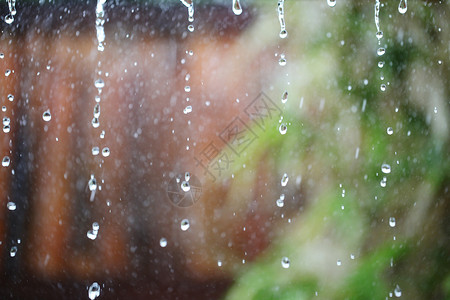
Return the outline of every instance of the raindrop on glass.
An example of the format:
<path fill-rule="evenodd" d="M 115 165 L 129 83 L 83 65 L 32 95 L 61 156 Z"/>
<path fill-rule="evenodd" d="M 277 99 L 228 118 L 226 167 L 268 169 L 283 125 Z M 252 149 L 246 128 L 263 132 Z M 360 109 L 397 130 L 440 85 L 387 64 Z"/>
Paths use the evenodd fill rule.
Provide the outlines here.
<path fill-rule="evenodd" d="M 99 296 L 100 294 L 100 285 L 96 282 L 95 282 L 89 287 L 88 291 L 88 295 L 89 299 L 93 300 Z"/>
<path fill-rule="evenodd" d="M 17 250 L 17 246 L 13 246 L 10 250 L 10 257 L 15 257 L 18 249 Z"/>
<path fill-rule="evenodd" d="M 389 220 L 389 226 L 391 227 L 395 227 L 396 225 L 396 219 L 394 217 L 390 217 Z"/>
<path fill-rule="evenodd" d="M 181 184 L 181 189 L 185 192 L 191 191 L 190 190 L 190 185 L 188 181 L 183 181 Z"/>
<path fill-rule="evenodd" d="M 284 202 L 285 196 L 284 194 L 281 194 L 279 199 L 277 199 L 276 203 L 279 208 L 280 206 L 280 208 L 284 206 Z"/>
<path fill-rule="evenodd" d="M 379 47 L 381 48 L 378 48 L 377 52 L 378 56 L 381 56 L 385 54 L 385 48 Z"/>
<path fill-rule="evenodd" d="M 286 134 L 287 130 L 287 128 L 286 124 L 282 123 L 282 125 L 281 123 L 279 127 L 279 131 L 282 135 Z"/>
<path fill-rule="evenodd" d="M 181 230 L 184 231 L 188 230 L 190 226 L 189 220 L 187 219 L 183 219 L 180 224 Z"/>
<path fill-rule="evenodd" d="M 240 0 L 233 0 L 232 9 L 235 15 L 240 15 L 242 12 L 242 6 L 241 8 Z"/>
<path fill-rule="evenodd" d="M 9 156 L 4 156 L 2 160 L 2 166 L 4 167 L 8 167 L 10 164 L 10 160 Z"/>
<path fill-rule="evenodd" d="M 404 14 L 407 12 L 407 0 L 400 0 L 398 8 L 399 13 Z"/>
<path fill-rule="evenodd" d="M 49 109 L 45 111 L 42 116 L 43 118 L 43 120 L 47 122 L 51 120 L 51 114 Z"/>
<path fill-rule="evenodd" d="M 387 133 L 388 135 L 392 135 L 393 133 L 393 128 L 392 127 L 388 127 L 387 129 Z"/>
<path fill-rule="evenodd" d="M 92 240 L 95 240 L 97 237 L 98 231 L 92 230 L 92 229 L 87 232 L 87 237 Z"/>
<path fill-rule="evenodd" d="M 110 154 L 110 149 L 108 147 L 104 147 L 102 150 L 102 156 L 104 157 L 108 157 Z"/>
<path fill-rule="evenodd" d="M 166 238 L 161 238 L 159 242 L 161 247 L 164 248 L 166 247 L 168 243 Z"/>
<path fill-rule="evenodd" d="M 379 68 L 383 68 L 384 64 L 384 61 L 380 61 L 379 63 L 378 61 L 378 66 Z"/>
<path fill-rule="evenodd" d="M 284 173 L 281 180 L 281 184 L 284 188 L 286 186 L 289 180 L 289 178 L 287 174 L 288 173 Z"/>
<path fill-rule="evenodd" d="M 12 211 L 16 210 L 16 205 L 15 203 L 10 201 L 10 202 L 7 203 L 7 206 L 8 210 Z"/>
<path fill-rule="evenodd" d="M 97 79 L 94 83 L 94 84 L 97 89 L 101 89 L 104 88 L 105 84 L 103 80 L 101 79 Z"/>
<path fill-rule="evenodd" d="M 401 297 L 402 293 L 401 289 L 400 289 L 399 285 L 396 285 L 396 289 L 395 287 L 394 292 L 395 297 L 399 297 L 397 298 Z"/>
<path fill-rule="evenodd" d="M 99 118 L 100 114 L 100 104 L 98 103 L 94 106 L 93 115 L 95 118 Z"/>
<path fill-rule="evenodd" d="M 98 155 L 100 151 L 99 147 L 95 146 L 92 148 L 92 155 L 96 156 L 97 155 Z"/>
<path fill-rule="evenodd" d="M 279 65 L 281 66 L 285 66 L 287 62 L 285 58 L 285 55 L 283 54 L 281 54 L 279 61 Z"/>
<path fill-rule="evenodd" d="M 184 114 L 188 114 L 188 113 L 192 112 L 192 106 L 188 105 L 190 106 L 186 106 L 183 111 Z"/>
<path fill-rule="evenodd" d="M 283 257 L 281 261 L 281 266 L 286 269 L 290 267 L 290 261 L 288 257 Z"/>
<path fill-rule="evenodd" d="M 92 123 L 93 128 L 98 128 L 100 125 L 99 119 L 94 117 L 95 118 L 93 118 L 91 123 Z"/>
<path fill-rule="evenodd" d="M 377 39 L 380 40 L 383 36 L 383 32 L 382 31 L 378 31 L 376 34 Z"/>
<path fill-rule="evenodd" d="M 285 91 L 282 96 L 281 100 L 283 104 L 287 102 L 288 98 L 288 93 L 289 92 Z"/>
<path fill-rule="evenodd" d="M 95 191 L 97 188 L 97 182 L 94 176 L 95 175 L 91 175 L 91 177 L 88 183 L 89 189 L 91 191 Z"/>
<path fill-rule="evenodd" d="M 382 164 L 381 169 L 381 171 L 385 174 L 389 174 L 391 171 L 391 166 L 388 164 L 384 164 L 386 163 Z"/>
<path fill-rule="evenodd" d="M 334 7 L 336 4 L 336 0 L 327 0 L 327 4 L 331 7 Z"/>
<path fill-rule="evenodd" d="M 3 125 L 5 126 L 10 125 L 10 118 L 6 117 L 4 117 L 3 120 Z"/>
<path fill-rule="evenodd" d="M 5 16 L 5 19 L 4 19 L 7 24 L 11 24 L 14 20 L 14 17 L 10 14 L 9 14 Z"/>

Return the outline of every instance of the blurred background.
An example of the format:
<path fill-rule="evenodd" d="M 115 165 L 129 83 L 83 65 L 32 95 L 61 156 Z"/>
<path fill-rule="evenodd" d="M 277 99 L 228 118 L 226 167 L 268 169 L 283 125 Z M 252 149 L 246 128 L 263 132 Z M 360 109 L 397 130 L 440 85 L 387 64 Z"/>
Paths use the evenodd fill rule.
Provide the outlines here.
<path fill-rule="evenodd" d="M 0 6 L 1 17 L 0 84 L 3 130 L 0 140 L 0 299 L 287 299 L 450 299 L 450 162 L 449 155 L 450 63 L 449 4 L 445 1 L 381 1 L 378 28 L 375 19 L 378 1 L 193 1 L 152 1 L 5 1 Z"/>

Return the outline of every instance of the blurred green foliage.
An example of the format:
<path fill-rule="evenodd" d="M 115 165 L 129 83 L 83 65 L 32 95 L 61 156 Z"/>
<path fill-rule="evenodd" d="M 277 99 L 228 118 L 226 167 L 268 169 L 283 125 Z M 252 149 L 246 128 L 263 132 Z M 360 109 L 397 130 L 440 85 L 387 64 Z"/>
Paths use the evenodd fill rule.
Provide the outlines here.
<path fill-rule="evenodd" d="M 338 1 L 335 8 L 326 7 L 326 1 L 314 6 L 307 1 L 285 3 L 288 39 L 278 41 L 287 54 L 290 81 L 288 102 L 283 110 L 283 121 L 289 123 L 286 135 L 278 133 L 278 119 L 249 150 L 246 160 L 238 162 L 236 166 L 274 163 L 279 174 L 302 175 L 301 189 L 308 195 L 305 204 L 295 211 L 286 211 L 286 215 L 293 215 L 294 221 L 286 225 L 262 256 L 245 267 L 225 299 L 383 299 L 395 296 L 394 289 L 399 285 L 404 299 L 450 299 L 450 254 L 449 193 L 450 184 L 449 135 L 449 25 L 450 4 L 443 2 L 409 2 L 405 16 L 397 12 L 398 2 L 383 2 L 380 13 L 380 25 L 385 35 L 377 46 L 373 3 Z M 263 20 L 277 17 L 272 4 L 259 2 Z M 281 76 L 271 97 L 277 100 L 287 86 L 285 77 Z M 236 178 L 248 183 L 247 171 L 235 167 Z M 380 166 L 387 162 L 393 171 L 389 174 L 382 174 Z M 282 268 L 280 261 L 285 255 L 291 261 L 289 269 Z M 386 47 L 386 55 L 379 57 L 375 54 L 378 47 Z M 396 217 L 396 226 L 392 228 L 387 224 L 390 217 Z M 388 83 L 386 92 L 379 90 L 382 82 Z M 387 127 L 393 127 L 393 135 L 386 134 Z M 385 62 L 383 69 L 376 66 L 380 60 Z M 299 108 L 299 99 L 304 100 L 303 108 Z M 379 184 L 386 177 L 386 188 Z M 319 108 L 322 100 L 325 104 L 323 110 Z"/>

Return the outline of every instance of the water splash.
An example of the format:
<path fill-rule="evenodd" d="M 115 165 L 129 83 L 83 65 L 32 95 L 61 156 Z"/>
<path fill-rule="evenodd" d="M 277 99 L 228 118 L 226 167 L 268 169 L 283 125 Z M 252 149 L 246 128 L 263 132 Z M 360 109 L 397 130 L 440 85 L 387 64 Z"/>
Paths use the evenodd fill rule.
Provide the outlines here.
<path fill-rule="evenodd" d="M 279 33 L 280 38 L 286 38 L 288 33 L 287 32 L 285 23 L 284 12 L 284 0 L 279 0 L 278 3 L 278 17 L 281 29 L 280 30 L 280 35 Z"/>
<path fill-rule="evenodd" d="M 240 3 L 240 0 L 233 0 L 232 9 L 235 15 L 239 15 L 241 14 L 243 10 L 242 11 L 242 7 Z"/>
<path fill-rule="evenodd" d="M 398 8 L 399 13 L 404 14 L 407 12 L 407 0 L 400 0 Z"/>

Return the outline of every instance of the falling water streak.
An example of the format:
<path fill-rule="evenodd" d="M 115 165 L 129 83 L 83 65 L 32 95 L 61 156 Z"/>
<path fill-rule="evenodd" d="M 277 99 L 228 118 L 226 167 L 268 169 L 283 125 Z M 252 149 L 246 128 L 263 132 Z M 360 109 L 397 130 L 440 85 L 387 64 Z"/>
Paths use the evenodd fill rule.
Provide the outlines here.
<path fill-rule="evenodd" d="M 5 17 L 4 19 L 7 24 L 11 24 L 14 20 L 14 14 L 15 16 L 17 12 L 15 6 L 16 0 L 7 0 L 8 8 L 9 8 L 9 12 Z"/>
<path fill-rule="evenodd" d="M 285 24 L 284 11 L 284 0 L 279 0 L 278 3 L 278 17 L 280 25 L 280 35 L 279 33 L 280 38 L 285 38 L 287 37 L 287 33 Z"/>
<path fill-rule="evenodd" d="M 191 23 L 193 23 L 194 19 L 194 5 L 193 0 L 180 0 L 183 4 L 184 5 L 188 8 L 188 21 Z M 188 26 L 188 30 L 191 32 L 195 31 L 194 30 L 194 28 L 193 24 L 189 24 Z"/>
<path fill-rule="evenodd" d="M 242 7 L 240 3 L 240 0 L 233 0 L 232 9 L 235 15 L 240 15 L 242 12 Z"/>
<path fill-rule="evenodd" d="M 376 0 L 375 6 L 374 10 L 375 8 L 375 23 L 377 31 L 377 33 L 380 32 L 379 16 L 380 6 L 380 0 Z"/>
<path fill-rule="evenodd" d="M 407 0 L 400 0 L 398 8 L 399 13 L 404 14 L 407 12 Z"/>

